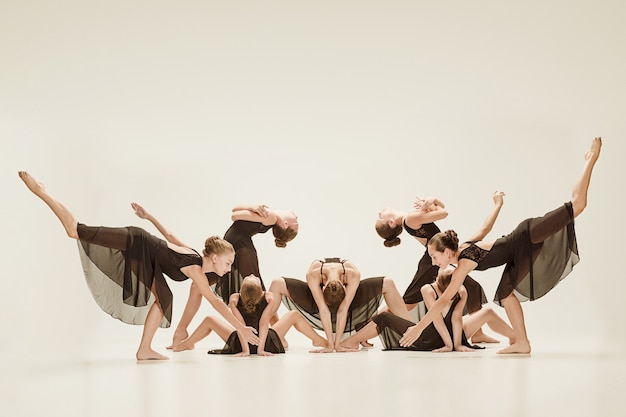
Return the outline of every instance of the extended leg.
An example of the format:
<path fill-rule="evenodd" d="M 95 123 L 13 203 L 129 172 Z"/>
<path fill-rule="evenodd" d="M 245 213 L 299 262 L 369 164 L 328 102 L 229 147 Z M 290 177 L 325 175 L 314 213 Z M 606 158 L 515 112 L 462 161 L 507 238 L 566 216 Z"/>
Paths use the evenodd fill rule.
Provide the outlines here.
<path fill-rule="evenodd" d="M 599 157 L 602 144 L 601 137 L 597 137 L 592 140 L 591 146 L 585 155 L 585 161 L 586 161 L 582 175 L 575 183 L 572 192 L 572 205 L 575 218 L 584 210 L 587 204 L 587 194 L 590 183 L 591 176 L 593 168 Z"/>
<path fill-rule="evenodd" d="M 75 239 L 78 239 L 77 228 L 77 221 L 71 212 L 63 205 L 48 194 L 43 185 L 37 181 L 28 173 L 24 171 L 19 171 L 18 175 L 32 192 L 41 199 L 49 206 L 60 221 L 65 229 L 68 236 Z"/>
<path fill-rule="evenodd" d="M 326 339 L 319 335 L 300 313 L 297 311 L 289 311 L 280 318 L 272 327 L 276 332 L 284 343 L 284 339 L 289 329 L 293 326 L 301 333 L 307 337 L 312 341 L 313 346 L 320 347 L 325 347 L 327 343 Z"/>
<path fill-rule="evenodd" d="M 483 325 L 487 324 L 493 331 L 506 337 L 509 339 L 509 344 L 514 344 L 515 336 L 513 329 L 491 308 L 484 308 L 463 318 L 463 328 L 467 337 L 471 339 L 472 343 L 486 342 L 481 340 L 478 333 Z"/>
<path fill-rule="evenodd" d="M 209 335 L 214 330 L 222 340 L 226 341 L 232 332 L 236 330 L 229 325 L 229 324 L 214 316 L 207 316 L 193 333 L 190 337 L 173 347 L 173 351 L 177 352 L 194 349 L 196 343 Z"/>

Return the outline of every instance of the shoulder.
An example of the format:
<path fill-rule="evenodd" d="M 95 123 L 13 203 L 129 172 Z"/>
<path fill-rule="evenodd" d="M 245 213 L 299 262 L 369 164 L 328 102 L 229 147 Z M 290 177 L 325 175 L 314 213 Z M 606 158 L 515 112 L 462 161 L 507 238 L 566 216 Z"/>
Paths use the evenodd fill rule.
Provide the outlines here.
<path fill-rule="evenodd" d="M 428 294 L 432 294 L 435 292 L 431 284 L 424 284 L 420 289 L 420 291 L 423 295 Z"/>
<path fill-rule="evenodd" d="M 239 293 L 234 293 L 230 296 L 229 301 L 231 304 L 236 304 L 238 303 L 239 299 L 240 298 Z"/>

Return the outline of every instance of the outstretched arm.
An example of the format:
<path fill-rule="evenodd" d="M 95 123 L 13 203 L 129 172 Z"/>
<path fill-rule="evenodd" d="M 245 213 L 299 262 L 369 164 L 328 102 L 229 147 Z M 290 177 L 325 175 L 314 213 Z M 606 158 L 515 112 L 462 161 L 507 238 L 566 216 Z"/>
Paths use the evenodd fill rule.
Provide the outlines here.
<path fill-rule="evenodd" d="M 306 280 L 310 290 L 318 308 L 323 329 L 325 333 L 328 344 L 326 347 L 312 352 L 319 353 L 326 353 L 333 352 L 335 344 L 334 342 L 332 325 L 331 314 L 329 308 L 324 299 L 320 285 L 322 278 L 319 272 L 319 262 L 314 262 L 306 275 Z"/>
<path fill-rule="evenodd" d="M 196 265 L 191 265 L 181 268 L 181 272 L 190 277 L 202 295 L 237 331 L 241 335 L 250 343 L 256 346 L 259 342 L 256 330 L 253 328 L 248 326 L 244 326 L 233 314 L 223 301 L 217 297 L 210 287 L 205 275 L 203 274 L 200 266 Z"/>
<path fill-rule="evenodd" d="M 260 318 L 259 325 L 259 345 L 257 351 L 257 356 L 272 356 L 272 352 L 267 352 L 264 350 L 267 337 L 269 331 L 270 323 L 270 318 L 275 307 L 275 300 L 274 296 L 271 292 L 267 291 L 264 294 L 264 295 L 268 303 L 262 314 Z"/>
<path fill-rule="evenodd" d="M 462 344 L 463 328 L 463 311 L 467 301 L 467 291 L 464 286 L 460 286 L 459 293 L 460 299 L 456 305 L 454 309 L 451 317 L 452 325 L 452 330 L 454 350 L 464 352 L 468 351 L 472 351 L 472 349 Z"/>
<path fill-rule="evenodd" d="M 344 299 L 339 306 L 337 312 L 337 319 L 335 333 L 334 349 L 337 351 L 346 350 L 340 346 L 347 321 L 348 312 L 360 283 L 361 276 L 359 271 L 350 261 L 346 261 L 344 266 L 346 267 L 346 280 L 347 284 L 345 288 L 345 295 Z"/>
<path fill-rule="evenodd" d="M 433 352 L 448 352 L 452 351 L 453 347 L 453 340 L 441 314 L 433 319 L 433 325 L 441 337 L 444 343 L 444 347 L 433 350 Z M 430 309 L 436 300 L 436 296 L 435 292 L 431 286 L 427 284 L 422 287 L 421 290 L 424 302 L 427 308 Z"/>
<path fill-rule="evenodd" d="M 229 301 L 229 307 L 231 312 L 235 317 L 239 321 L 245 326 L 245 321 L 243 317 L 237 307 L 240 295 L 237 293 L 235 293 L 230 296 Z M 236 332 L 238 337 L 242 348 L 242 352 L 236 355 L 239 356 L 250 356 L 250 351 L 249 346 L 244 336 L 240 332 Z"/>
<path fill-rule="evenodd" d="M 189 247 L 177 238 L 170 230 L 166 228 L 150 213 L 143 207 L 137 203 L 133 202 L 132 201 L 131 206 L 139 218 L 149 220 L 157 229 L 164 237 L 167 241 L 176 245 L 184 247 Z"/>
<path fill-rule="evenodd" d="M 475 268 L 476 263 L 466 259 L 462 259 L 458 261 L 458 266 L 453 272 L 450 283 L 440 297 L 416 325 L 409 327 L 400 340 L 401 347 L 407 347 L 414 343 L 424 330 L 436 317 L 441 315 L 442 311 L 446 304 L 446 300 L 450 300 L 459 290 L 464 281 L 466 276 Z"/>
<path fill-rule="evenodd" d="M 421 225 L 438 221 L 448 217 L 448 212 L 442 202 L 434 197 L 430 197 L 426 199 L 421 199 L 417 198 L 414 202 L 415 211 L 412 212 L 406 215 L 405 220 L 407 226 L 415 229 L 421 227 Z"/>
<path fill-rule="evenodd" d="M 503 198 L 505 194 L 497 191 L 493 195 L 494 207 L 489 214 L 481 228 L 476 232 L 474 234 L 468 241 L 479 241 L 484 239 L 487 234 L 491 231 L 501 209 L 504 201 Z"/>

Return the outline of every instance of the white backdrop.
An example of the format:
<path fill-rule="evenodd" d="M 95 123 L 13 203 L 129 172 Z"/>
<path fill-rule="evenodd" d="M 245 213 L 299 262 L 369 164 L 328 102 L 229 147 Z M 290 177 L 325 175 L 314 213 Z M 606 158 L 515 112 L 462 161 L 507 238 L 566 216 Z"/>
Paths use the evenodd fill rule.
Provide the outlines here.
<path fill-rule="evenodd" d="M 622 349 L 625 285 L 620 263 L 624 227 L 618 214 L 623 208 L 626 92 L 625 7 L 622 1 L 529 1 L 525 2 L 479 1 L 254 1 L 104 2 L 0 1 L 0 114 L 2 217 L 1 351 L 13 358 L 89 356 L 120 334 L 134 333 L 138 342 L 142 330 L 111 319 L 94 304 L 83 278 L 76 247 L 44 204 L 29 193 L 15 174 L 27 169 L 86 224 L 113 226 L 138 225 L 156 233 L 150 224 L 135 217 L 128 203 L 142 203 L 189 244 L 200 250 L 206 236 L 225 233 L 231 207 L 242 202 L 264 203 L 275 209 L 293 209 L 299 216 L 302 231 L 286 249 L 274 248 L 270 233 L 255 239 L 266 284 L 279 275 L 301 277 L 313 258 L 339 256 L 354 260 L 365 276 L 390 275 L 404 292 L 424 248 L 404 234 L 401 247 L 385 248 L 372 227 L 378 211 L 386 205 L 410 211 L 414 196 L 438 195 L 452 214 L 439 226 L 456 229 L 462 239 L 480 226 L 492 206 L 491 195 L 496 189 L 506 191 L 505 205 L 491 236 L 507 234 L 522 218 L 539 215 L 568 200 L 592 137 L 603 136 L 605 146 L 592 180 L 589 207 L 576 222 L 581 261 L 568 278 L 542 300 L 524 305 L 533 348 L 568 349 L 579 344 L 599 349 Z M 189 282 L 174 284 L 174 324 L 181 315 Z M 492 298 L 501 269 L 474 274 Z M 206 302 L 198 317 L 213 311 Z"/>

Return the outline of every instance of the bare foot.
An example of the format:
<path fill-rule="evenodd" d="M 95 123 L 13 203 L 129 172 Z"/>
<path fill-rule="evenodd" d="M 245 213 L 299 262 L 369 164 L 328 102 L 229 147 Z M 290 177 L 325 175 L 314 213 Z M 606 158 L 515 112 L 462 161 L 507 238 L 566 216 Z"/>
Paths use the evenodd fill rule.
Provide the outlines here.
<path fill-rule="evenodd" d="M 322 347 L 322 348 L 327 346 L 327 340 L 321 337 L 319 339 L 315 340 L 312 342 L 313 346 L 318 347 Z"/>
<path fill-rule="evenodd" d="M 18 171 L 19 176 L 26 185 L 34 194 L 39 195 L 43 192 L 45 192 L 45 188 L 43 184 L 35 180 L 28 172 L 24 171 Z"/>
<path fill-rule="evenodd" d="M 585 160 L 597 160 L 599 157 L 602 144 L 602 142 L 601 137 L 597 137 L 592 140 L 591 148 L 590 146 L 590 148 L 585 155 Z"/>
<path fill-rule="evenodd" d="M 374 346 L 373 344 L 368 341 L 364 341 L 360 342 L 360 345 L 365 348 L 370 348 Z"/>
<path fill-rule="evenodd" d="M 172 349 L 175 352 L 179 352 L 189 350 L 194 350 L 195 346 L 196 345 L 185 340 L 175 345 Z"/>
<path fill-rule="evenodd" d="M 170 359 L 166 356 L 162 355 L 151 349 L 142 349 L 136 352 L 136 359 L 140 361 L 147 360 L 166 360 Z"/>
<path fill-rule="evenodd" d="M 174 334 L 173 340 L 172 344 L 171 344 L 165 348 L 168 349 L 174 349 L 175 346 L 179 344 L 183 341 L 188 338 L 188 332 L 185 330 L 176 330 Z"/>
<path fill-rule="evenodd" d="M 478 343 L 500 343 L 500 341 L 483 333 L 479 335 L 475 335 L 471 337 L 471 343 L 475 344 Z"/>
<path fill-rule="evenodd" d="M 359 348 L 360 343 L 346 343 L 346 341 L 344 341 L 340 343 L 340 347 L 351 350 L 358 350 Z"/>
<path fill-rule="evenodd" d="M 531 352 L 531 348 L 530 343 L 526 342 L 518 342 L 520 343 L 515 343 L 509 346 L 508 347 L 497 352 L 499 354 L 528 354 Z"/>

